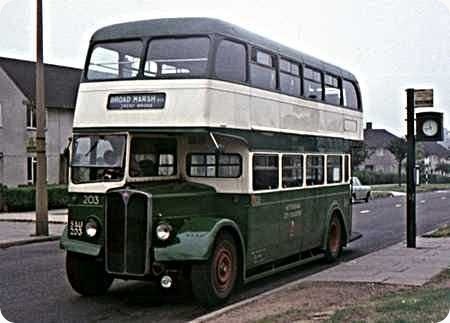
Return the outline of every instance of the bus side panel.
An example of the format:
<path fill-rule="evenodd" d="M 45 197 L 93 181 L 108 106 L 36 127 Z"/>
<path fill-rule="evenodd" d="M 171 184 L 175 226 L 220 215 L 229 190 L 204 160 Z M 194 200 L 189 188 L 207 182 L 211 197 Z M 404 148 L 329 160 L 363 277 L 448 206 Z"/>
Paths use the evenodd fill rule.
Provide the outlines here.
<path fill-rule="evenodd" d="M 278 254 L 279 250 L 279 230 L 280 208 L 279 193 L 255 194 L 256 200 L 253 207 L 249 208 L 248 215 L 248 222 L 247 237 L 248 241 L 247 250 L 247 269 L 249 269 L 270 262 L 279 258 Z"/>

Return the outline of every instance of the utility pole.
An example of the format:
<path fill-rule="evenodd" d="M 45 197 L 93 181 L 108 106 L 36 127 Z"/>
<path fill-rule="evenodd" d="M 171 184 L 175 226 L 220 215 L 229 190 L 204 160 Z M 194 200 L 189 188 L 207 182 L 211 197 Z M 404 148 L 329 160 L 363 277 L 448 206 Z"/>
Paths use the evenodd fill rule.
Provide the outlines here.
<path fill-rule="evenodd" d="M 42 0 L 36 0 L 37 7 L 36 40 L 36 52 L 37 56 L 36 63 L 36 91 L 35 95 L 36 99 L 36 122 L 37 120 L 36 139 L 37 168 L 36 187 L 36 235 L 48 235 L 48 207 L 47 184 L 47 168 L 46 151 L 45 128 L 45 93 L 44 74 L 43 51 L 43 35 Z"/>
<path fill-rule="evenodd" d="M 415 93 L 414 89 L 407 89 L 407 143 L 408 147 L 407 154 L 407 248 L 416 248 L 416 197 L 415 166 L 416 162 L 415 157 Z"/>

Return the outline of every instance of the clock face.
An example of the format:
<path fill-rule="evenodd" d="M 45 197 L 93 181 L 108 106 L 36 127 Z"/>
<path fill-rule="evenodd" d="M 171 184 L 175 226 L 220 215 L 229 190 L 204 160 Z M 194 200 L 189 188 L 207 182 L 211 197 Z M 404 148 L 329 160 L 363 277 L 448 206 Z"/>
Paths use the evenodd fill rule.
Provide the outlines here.
<path fill-rule="evenodd" d="M 438 130 L 438 123 L 434 120 L 426 120 L 423 124 L 422 129 L 424 134 L 429 137 L 434 136 L 437 134 Z"/>

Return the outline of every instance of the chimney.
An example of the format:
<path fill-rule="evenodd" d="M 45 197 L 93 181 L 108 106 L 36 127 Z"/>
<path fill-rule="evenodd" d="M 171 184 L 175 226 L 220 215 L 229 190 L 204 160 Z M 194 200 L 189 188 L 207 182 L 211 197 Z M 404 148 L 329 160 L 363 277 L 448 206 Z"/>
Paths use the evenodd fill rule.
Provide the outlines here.
<path fill-rule="evenodd" d="M 372 122 L 367 122 L 366 125 L 366 130 L 371 130 L 372 128 Z"/>

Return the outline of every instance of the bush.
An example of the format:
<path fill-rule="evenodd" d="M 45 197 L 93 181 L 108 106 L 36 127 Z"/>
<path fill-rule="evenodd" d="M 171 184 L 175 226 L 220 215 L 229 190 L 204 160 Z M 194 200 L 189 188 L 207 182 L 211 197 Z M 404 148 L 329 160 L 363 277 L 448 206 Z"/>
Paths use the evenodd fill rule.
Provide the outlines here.
<path fill-rule="evenodd" d="M 35 210 L 35 186 L 26 186 L 28 187 L 8 188 L 4 191 L 4 200 L 5 208 L 9 211 L 30 211 Z M 66 208 L 69 200 L 67 189 L 67 186 L 61 185 L 49 185 L 48 188 L 48 205 L 49 209 Z"/>
<path fill-rule="evenodd" d="M 398 182 L 398 174 L 394 173 L 383 173 L 368 171 L 363 171 L 355 170 L 352 175 L 358 177 L 362 184 L 365 185 L 369 185 L 390 184 L 397 184 Z M 406 176 L 402 175 L 402 182 L 404 182 L 405 177 Z"/>

